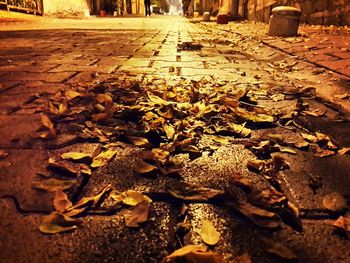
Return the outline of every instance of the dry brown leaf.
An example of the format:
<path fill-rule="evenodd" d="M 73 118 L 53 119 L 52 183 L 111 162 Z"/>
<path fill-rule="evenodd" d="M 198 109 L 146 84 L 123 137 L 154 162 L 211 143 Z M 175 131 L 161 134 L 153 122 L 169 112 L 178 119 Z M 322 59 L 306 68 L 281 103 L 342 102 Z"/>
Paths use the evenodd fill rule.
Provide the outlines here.
<path fill-rule="evenodd" d="M 70 163 L 68 163 L 64 161 L 56 161 L 55 159 L 51 158 L 50 157 L 49 162 L 47 168 L 51 170 L 61 172 L 67 175 L 73 176 L 77 176 L 78 175 L 80 171 L 79 167 Z"/>
<path fill-rule="evenodd" d="M 168 190 L 171 195 L 179 199 L 185 200 L 198 201 L 206 201 L 213 198 L 218 196 L 219 195 L 223 194 L 223 191 L 207 188 L 192 184 L 184 182 L 176 181 L 174 181 L 168 184 Z"/>
<path fill-rule="evenodd" d="M 144 195 L 140 192 L 130 190 L 127 191 L 120 194 L 112 192 L 110 195 L 110 197 L 119 202 L 122 202 L 127 205 L 134 206 L 144 201 L 151 203 L 152 201 L 148 196 Z"/>
<path fill-rule="evenodd" d="M 297 154 L 297 152 L 290 148 L 286 147 L 279 146 L 281 147 L 279 147 L 280 151 L 280 152 L 285 153 L 293 154 L 293 155 Z"/>
<path fill-rule="evenodd" d="M 199 233 L 202 239 L 206 244 L 211 245 L 216 245 L 218 242 L 220 238 L 220 233 L 217 231 L 212 222 L 206 219 L 203 222 Z"/>
<path fill-rule="evenodd" d="M 56 137 L 56 132 L 54 128 L 54 126 L 49 117 L 43 114 L 40 115 L 42 123 L 42 127 L 44 130 L 40 132 L 39 137 L 43 139 L 54 139 L 52 138 Z M 38 130 L 42 130 L 41 128 Z"/>
<path fill-rule="evenodd" d="M 127 136 L 127 138 L 133 145 L 141 147 L 145 147 L 150 145 L 150 143 L 147 138 L 131 136 Z"/>
<path fill-rule="evenodd" d="M 254 159 L 253 160 L 249 160 L 247 164 L 248 169 L 253 170 L 251 171 L 259 172 L 263 171 L 266 163 L 264 160 Z"/>
<path fill-rule="evenodd" d="M 280 227 L 282 222 L 281 221 L 280 217 L 276 214 L 272 212 L 266 210 L 252 205 L 248 203 L 240 203 L 240 204 L 233 206 L 255 224 L 258 226 L 265 228 L 272 228 L 272 229 Z"/>
<path fill-rule="evenodd" d="M 0 159 L 7 157 L 9 154 L 3 150 L 0 150 Z"/>
<path fill-rule="evenodd" d="M 334 212 L 340 211 L 346 209 L 347 205 L 347 202 L 343 196 L 336 192 L 334 192 L 325 196 L 322 201 L 323 206 L 327 209 Z"/>
<path fill-rule="evenodd" d="M 318 142 L 318 138 L 314 135 L 303 133 L 301 133 L 301 135 L 306 141 L 314 143 Z"/>
<path fill-rule="evenodd" d="M 73 90 L 69 90 L 64 93 L 65 97 L 69 100 L 71 100 L 77 97 L 81 96 L 81 93 L 77 92 Z"/>
<path fill-rule="evenodd" d="M 56 190 L 54 201 L 53 199 L 53 203 L 55 210 L 61 213 L 62 213 L 67 209 L 72 206 L 72 202 L 68 199 L 68 197 L 62 190 L 58 190 L 57 192 Z"/>
<path fill-rule="evenodd" d="M 289 260 L 293 260 L 297 259 L 297 257 L 292 250 L 291 250 L 284 245 L 278 242 L 276 242 L 270 239 L 265 238 L 262 240 L 265 246 L 265 250 L 270 253 L 277 255 L 282 258 L 285 259 Z"/>
<path fill-rule="evenodd" d="M 247 128 L 246 129 L 244 125 L 243 125 L 228 123 L 229 126 L 235 134 L 243 138 L 249 137 L 251 134 L 251 130 Z"/>
<path fill-rule="evenodd" d="M 81 199 L 74 205 L 66 209 L 67 210 L 63 213 L 68 216 L 73 217 L 80 215 L 90 210 L 92 210 L 98 207 L 102 203 L 112 190 L 110 185 L 108 185 L 102 189 L 97 195 L 88 197 L 85 197 Z"/>
<path fill-rule="evenodd" d="M 350 216 L 348 215 L 346 216 L 340 216 L 332 225 L 338 228 L 345 230 L 346 232 L 350 232 Z"/>
<path fill-rule="evenodd" d="M 148 97 L 151 102 L 158 105 L 162 105 L 161 106 L 170 104 L 170 103 L 157 96 L 150 92 L 147 92 Z"/>
<path fill-rule="evenodd" d="M 337 152 L 342 155 L 349 154 L 350 152 L 350 147 L 346 147 L 341 149 Z"/>
<path fill-rule="evenodd" d="M 143 161 L 144 160 L 140 160 L 136 162 L 133 171 L 136 173 L 143 174 L 145 173 L 149 173 L 158 169 L 157 167 L 148 163 Z"/>
<path fill-rule="evenodd" d="M 98 102 L 102 104 L 107 103 L 113 103 L 113 98 L 108 94 L 98 94 L 96 98 Z"/>
<path fill-rule="evenodd" d="M 178 262 L 175 260 L 180 259 L 182 259 L 181 263 L 182 262 L 189 263 L 201 262 L 210 263 L 225 263 L 224 257 L 221 255 L 217 253 L 213 252 L 207 252 L 207 248 L 205 246 L 201 245 L 189 245 L 174 251 L 174 252 L 163 259 L 162 263 L 173 262 Z"/>
<path fill-rule="evenodd" d="M 109 149 L 105 151 L 100 153 L 100 154 L 94 157 L 92 162 L 90 166 L 93 168 L 96 168 L 104 166 L 114 157 L 117 152 L 118 151 L 113 149 Z"/>
<path fill-rule="evenodd" d="M 297 142 L 293 143 L 294 146 L 299 149 L 304 149 L 308 147 L 309 145 L 309 143 L 305 141 L 301 142 Z"/>
<path fill-rule="evenodd" d="M 9 161 L 5 160 L 1 160 L 0 163 L 0 168 L 3 169 L 11 167 L 12 163 Z"/>
<path fill-rule="evenodd" d="M 148 220 L 148 216 L 149 212 L 150 204 L 147 200 L 144 200 L 132 208 L 124 212 L 125 225 L 128 227 L 139 227 L 140 225 Z"/>
<path fill-rule="evenodd" d="M 339 94 L 333 96 L 340 99 L 345 99 L 350 98 L 350 93 L 342 93 L 344 94 Z"/>
<path fill-rule="evenodd" d="M 89 154 L 81 152 L 66 152 L 68 153 L 63 153 L 61 156 L 62 159 L 67 160 L 79 161 L 87 163 L 90 163 L 92 160 L 92 156 Z"/>
<path fill-rule="evenodd" d="M 315 157 L 319 157 L 320 158 L 332 156 L 336 154 L 336 152 L 331 150 L 325 149 L 317 149 L 316 153 L 314 155 Z"/>
<path fill-rule="evenodd" d="M 323 116 L 326 112 L 328 110 L 319 108 L 318 109 L 312 110 L 305 110 L 301 112 L 304 113 L 304 114 L 316 117 Z"/>
<path fill-rule="evenodd" d="M 44 217 L 42 222 L 39 228 L 42 233 L 49 234 L 63 233 L 75 230 L 77 226 L 81 224 L 81 220 L 77 219 L 74 219 L 66 215 L 62 214 L 58 212 L 54 212 L 49 215 Z"/>
<path fill-rule="evenodd" d="M 52 192 L 56 192 L 55 191 L 68 189 L 75 185 L 78 182 L 75 180 L 68 180 L 66 181 L 54 179 L 47 179 L 49 180 L 37 181 L 32 182 L 32 187 L 37 189 L 44 190 Z"/>

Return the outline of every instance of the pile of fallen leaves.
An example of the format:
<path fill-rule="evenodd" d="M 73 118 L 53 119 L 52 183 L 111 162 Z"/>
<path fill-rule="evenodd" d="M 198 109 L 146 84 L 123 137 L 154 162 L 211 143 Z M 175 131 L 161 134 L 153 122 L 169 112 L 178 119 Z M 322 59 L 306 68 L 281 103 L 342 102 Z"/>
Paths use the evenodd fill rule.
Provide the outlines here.
<path fill-rule="evenodd" d="M 181 177 L 181 163 L 175 157 L 179 154 L 187 154 L 191 161 L 200 157 L 204 151 L 215 152 L 219 145 L 226 145 L 231 138 L 243 140 L 245 146 L 255 154 L 256 159 L 248 161 L 248 169 L 264 176 L 272 187 L 260 191 L 250 182 L 238 175 L 233 175 L 234 183 L 226 189 L 211 189 L 177 180 L 167 186 L 171 197 L 184 202 L 222 200 L 222 204 L 232 208 L 258 226 L 271 229 L 282 228 L 282 221 L 300 232 L 302 228 L 297 207 L 289 201 L 283 193 L 276 177 L 278 171 L 289 168 L 288 162 L 274 153 L 297 154 L 297 150 L 312 150 L 316 157 L 326 157 L 337 153 L 344 154 L 350 152 L 349 148 L 342 148 L 330 137 L 322 133 L 309 131 L 294 120 L 299 116 L 304 115 L 320 116 L 324 111 L 310 109 L 302 100 L 302 96 L 310 97 L 310 89 L 293 94 L 271 94 L 253 85 L 239 85 L 226 81 L 216 82 L 183 80 L 173 85 L 158 81 L 141 84 L 133 81 L 113 79 L 91 86 L 79 87 L 69 90 L 61 90 L 49 98 L 42 119 L 42 126 L 38 133 L 38 139 L 51 140 L 68 133 L 83 142 L 96 142 L 102 145 L 97 151 L 91 154 L 80 152 L 68 152 L 49 160 L 48 169 L 73 177 L 67 181 L 58 180 L 53 178 L 33 183 L 33 187 L 55 192 L 54 205 L 55 211 L 43 220 L 39 230 L 45 233 L 56 233 L 74 230 L 81 222 L 80 217 L 92 211 L 98 210 L 106 199 L 112 200 L 109 210 L 122 213 L 127 227 L 138 227 L 147 221 L 152 200 L 140 192 L 130 191 L 120 193 L 108 186 L 104 188 L 95 196 L 85 197 L 72 202 L 63 190 L 68 189 L 77 183 L 77 179 L 81 176 L 89 178 L 95 170 L 106 165 L 118 152 L 117 142 L 131 144 L 141 149 L 133 169 L 135 174 L 156 174 Z M 271 134 L 266 140 L 254 136 L 254 131 L 263 128 L 278 126 L 301 131 L 298 140 L 285 141 L 281 135 Z M 165 261 L 180 257 L 190 257 L 196 260 L 207 257 L 209 252 L 211 258 L 221 258 L 200 245 L 181 249 L 168 257 Z M 289 96 L 291 100 L 295 100 L 295 106 L 285 111 L 260 105 L 258 101 L 263 96 L 265 100 L 276 102 L 275 97 Z M 215 245 L 219 239 L 219 235 L 210 221 L 204 221 L 201 233 L 204 242 L 209 245 Z M 200 144 L 204 136 L 211 139 L 213 144 Z M 219 260 L 209 262 L 224 262 Z"/>

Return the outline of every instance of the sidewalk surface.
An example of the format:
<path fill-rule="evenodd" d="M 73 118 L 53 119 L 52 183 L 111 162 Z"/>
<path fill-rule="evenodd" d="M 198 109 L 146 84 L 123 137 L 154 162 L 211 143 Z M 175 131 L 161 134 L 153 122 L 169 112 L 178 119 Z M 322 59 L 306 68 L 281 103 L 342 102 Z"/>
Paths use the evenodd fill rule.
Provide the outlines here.
<path fill-rule="evenodd" d="M 245 23 L 218 26 L 213 23 L 194 23 L 180 16 L 154 16 L 149 18 L 92 18 L 84 20 L 37 18 L 20 21 L 16 18 L 0 20 L 0 209 L 0 262 L 159 262 L 181 246 L 203 244 L 201 227 L 205 219 L 210 220 L 220 234 L 219 242 L 207 248 L 222 255 L 227 262 L 250 262 L 239 256 L 245 254 L 254 262 L 292 262 L 296 256 L 301 263 L 350 262 L 348 225 L 336 228 L 332 225 L 339 216 L 349 219 L 350 159 L 347 149 L 350 145 L 350 114 L 349 29 L 303 27 L 299 37 L 284 39 L 268 37 L 263 33 L 267 26 L 261 24 Z M 100 198 L 87 201 L 78 217 L 83 222 L 66 223 L 65 227 L 73 227 L 67 233 L 46 235 L 38 231 L 44 217 L 61 207 L 66 213 L 68 201 L 61 196 L 61 204 L 57 204 L 57 193 L 36 189 L 34 182 L 47 180 L 47 175 L 71 181 L 65 192 L 75 205 L 82 198 L 95 195 L 104 189 Z M 48 172 L 48 158 L 59 159 L 64 152 L 82 152 L 92 156 L 104 150 L 102 146 L 113 151 L 110 162 L 92 170 L 92 176 L 87 176 L 86 164 L 66 163 L 64 176 L 56 170 Z M 172 173 L 160 171 L 161 161 L 153 162 L 159 169 L 157 173 L 134 174 L 145 168 L 140 160 L 141 148 L 148 148 L 150 143 L 160 148 L 169 145 L 173 163 L 182 163 L 181 170 Z M 138 191 L 151 197 L 153 201 L 150 205 L 144 200 L 134 208 L 139 208 L 137 213 L 126 206 L 114 206 L 111 192 Z M 218 198 L 184 198 L 174 194 L 174 184 L 184 191 L 179 181 L 221 191 Z M 138 227 L 125 227 L 131 212 L 137 221 L 145 206 L 150 206 L 149 218 Z M 335 212 L 325 208 L 324 199 L 332 193 L 336 193 Z M 122 108 L 127 110 L 104 119 L 111 98 L 117 113 Z M 136 124 L 151 119 L 153 123 L 143 130 Z M 146 146 L 132 137 L 145 136 L 150 140 Z M 161 121 L 164 129 L 162 136 L 153 139 Z M 220 129 L 231 121 L 238 121 L 228 130 Z M 180 43 L 193 43 L 187 50 Z M 213 262 L 225 262 L 218 256 Z M 48 115 L 53 123 L 42 118 Z M 166 102 L 169 97 L 177 103 Z M 169 114 L 177 117 L 174 123 Z"/>

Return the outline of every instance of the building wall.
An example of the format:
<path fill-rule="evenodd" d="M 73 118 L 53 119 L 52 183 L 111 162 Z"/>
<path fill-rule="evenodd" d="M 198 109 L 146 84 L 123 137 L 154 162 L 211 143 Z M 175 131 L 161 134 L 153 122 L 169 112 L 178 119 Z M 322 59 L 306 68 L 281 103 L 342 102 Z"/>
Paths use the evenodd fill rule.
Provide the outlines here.
<path fill-rule="evenodd" d="M 90 10 L 90 0 L 43 0 L 43 11 L 44 15 L 63 16 L 82 16 L 84 10 Z"/>
<path fill-rule="evenodd" d="M 272 8 L 279 5 L 290 5 L 299 7 L 302 11 L 302 22 L 310 24 L 338 25 L 350 25 L 350 0 L 249 0 L 248 7 L 248 19 L 260 21 L 268 22 L 271 12 Z"/>

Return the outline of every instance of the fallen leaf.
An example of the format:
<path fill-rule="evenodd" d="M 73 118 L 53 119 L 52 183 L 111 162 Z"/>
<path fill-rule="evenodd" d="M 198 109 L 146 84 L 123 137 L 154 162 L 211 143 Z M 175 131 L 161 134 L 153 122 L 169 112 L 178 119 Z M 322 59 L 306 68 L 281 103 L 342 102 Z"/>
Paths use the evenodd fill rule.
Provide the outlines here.
<path fill-rule="evenodd" d="M 173 138 L 175 133 L 175 130 L 173 126 L 169 124 L 165 123 L 163 125 L 163 129 L 167 137 L 168 140 L 169 138 L 169 140 Z"/>
<path fill-rule="evenodd" d="M 44 190 L 52 192 L 56 192 L 55 191 L 68 189 L 75 185 L 78 182 L 75 180 L 68 180 L 66 181 L 54 179 L 47 179 L 49 180 L 37 181 L 32 182 L 32 187 L 37 189 Z"/>
<path fill-rule="evenodd" d="M 40 118 L 41 116 L 42 126 L 38 131 L 41 131 L 39 135 L 40 138 L 45 139 L 54 139 L 52 138 L 56 137 L 56 132 L 54 128 L 54 126 L 49 117 L 41 113 Z M 41 130 L 44 129 L 44 131 Z"/>
<path fill-rule="evenodd" d="M 206 244 L 211 245 L 216 245 L 218 242 L 220 238 L 220 234 L 215 228 L 212 222 L 206 219 L 203 222 L 199 233 L 202 239 Z"/>
<path fill-rule="evenodd" d="M 127 205 L 134 206 L 144 201 L 151 203 L 152 201 L 148 196 L 144 195 L 140 192 L 130 190 L 119 194 L 113 193 L 113 192 L 110 194 L 111 198 L 112 198 L 117 201 L 122 202 Z"/>
<path fill-rule="evenodd" d="M 332 156 L 336 154 L 336 152 L 331 150 L 325 149 L 317 149 L 316 153 L 314 155 L 315 157 L 319 157 L 320 158 Z"/>
<path fill-rule="evenodd" d="M 73 90 L 69 90 L 64 93 L 65 97 L 69 100 L 71 100 L 77 97 L 81 96 L 81 93 L 77 92 Z"/>
<path fill-rule="evenodd" d="M 62 214 L 58 212 L 54 212 L 49 215 L 44 217 L 42 222 L 39 227 L 39 228 L 42 233 L 49 234 L 63 233 L 75 230 L 77 226 L 81 224 L 81 220 L 79 219 L 74 219 L 66 215 Z"/>
<path fill-rule="evenodd" d="M 238 205 L 234 205 L 235 210 L 236 209 L 258 226 L 265 228 L 270 228 L 274 229 L 280 227 L 282 222 L 280 218 L 277 214 L 258 207 L 252 205 L 248 203 L 239 203 Z"/>
<path fill-rule="evenodd" d="M 182 259 L 181 263 L 182 262 L 189 263 L 195 263 L 199 262 L 208 263 L 225 263 L 225 261 L 224 257 L 220 254 L 213 252 L 207 252 L 207 248 L 205 246 L 201 245 L 188 245 L 186 246 L 181 248 L 175 251 L 171 254 L 164 258 L 161 263 L 174 262 L 178 262 L 177 259 Z"/>
<path fill-rule="evenodd" d="M 90 154 L 79 152 L 66 152 L 68 153 L 63 153 L 61 156 L 62 159 L 67 160 L 79 161 L 87 163 L 90 163 L 92 160 L 92 158 Z"/>
<path fill-rule="evenodd" d="M 107 103 L 113 103 L 113 98 L 108 94 L 98 94 L 96 98 L 96 100 L 99 101 L 97 102 L 102 104 Z"/>
<path fill-rule="evenodd" d="M 9 154 L 3 150 L 0 150 L 0 159 L 7 157 Z"/>
<path fill-rule="evenodd" d="M 72 202 L 68 199 L 68 197 L 62 190 L 58 190 L 57 192 L 56 190 L 54 201 L 53 199 L 53 203 L 55 210 L 61 213 L 62 213 L 68 208 L 72 206 Z"/>
<path fill-rule="evenodd" d="M 306 141 L 314 143 L 318 142 L 318 138 L 314 135 L 303 133 L 301 133 L 301 135 Z"/>
<path fill-rule="evenodd" d="M 9 161 L 5 160 L 1 160 L 0 163 L 0 168 L 3 169 L 11 167 L 12 163 Z"/>
<path fill-rule="evenodd" d="M 340 99 L 345 99 L 350 98 L 350 93 L 342 93 L 344 94 L 339 94 L 333 96 Z"/>
<path fill-rule="evenodd" d="M 285 259 L 289 260 L 293 260 L 297 259 L 297 257 L 294 253 L 294 252 L 284 245 L 278 242 L 276 242 L 270 239 L 265 238 L 261 241 L 263 241 L 265 248 L 266 251 L 273 254 L 277 255 L 282 258 Z"/>
<path fill-rule="evenodd" d="M 78 166 L 64 161 L 56 161 L 55 159 L 51 158 L 50 157 L 49 162 L 47 168 L 53 171 L 57 171 L 63 173 L 67 175 L 73 176 L 77 176 L 80 170 Z"/>
<path fill-rule="evenodd" d="M 293 154 L 293 155 L 297 154 L 297 152 L 290 148 L 286 147 L 284 147 L 280 146 L 279 149 L 280 147 L 280 152 L 285 153 Z"/>
<path fill-rule="evenodd" d="M 344 155 L 350 153 L 350 147 L 346 147 L 341 149 L 338 151 L 339 154 Z"/>
<path fill-rule="evenodd" d="M 149 202 L 145 200 L 128 210 L 124 212 L 125 225 L 128 227 L 139 227 L 140 225 L 148 220 L 148 216 L 149 212 L 150 204 Z"/>
<path fill-rule="evenodd" d="M 136 162 L 133 170 L 134 172 L 140 174 L 149 173 L 153 171 L 157 170 L 157 167 L 148 163 L 143 161 L 144 160 L 140 160 Z"/>
<path fill-rule="evenodd" d="M 323 116 L 326 112 L 328 110 L 319 108 L 318 109 L 312 110 L 305 110 L 301 112 L 304 113 L 304 114 L 316 117 Z"/>
<path fill-rule="evenodd" d="M 333 227 L 334 226 L 338 228 L 340 228 L 348 232 L 350 232 L 350 216 L 348 215 L 346 216 L 341 216 L 333 223 Z"/>
<path fill-rule="evenodd" d="M 150 143 L 147 138 L 131 136 L 127 136 L 127 138 L 133 145 L 141 147 L 145 147 L 150 145 Z"/>
<path fill-rule="evenodd" d="M 68 216 L 73 217 L 80 215 L 90 210 L 92 210 L 100 206 L 101 204 L 110 193 L 112 189 L 110 185 L 106 185 L 102 190 L 100 190 L 98 194 L 93 196 L 81 198 L 77 203 L 70 207 L 66 209 L 67 210 L 63 213 Z"/>
<path fill-rule="evenodd" d="M 340 211 L 346 209 L 347 205 L 347 202 L 343 196 L 336 192 L 334 192 L 325 196 L 322 201 L 323 206 L 327 209 L 334 212 Z"/>
<path fill-rule="evenodd" d="M 177 181 L 173 181 L 168 184 L 168 190 L 171 195 L 179 199 L 185 200 L 198 201 L 206 201 L 224 193 L 223 191 L 207 188 L 192 184 L 184 182 Z"/>
<path fill-rule="evenodd" d="M 117 150 L 109 149 L 105 151 L 94 157 L 92 162 L 90 166 L 93 168 L 96 168 L 104 166 L 114 157 L 117 152 Z"/>

